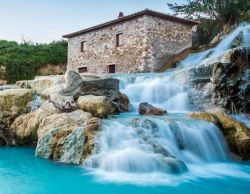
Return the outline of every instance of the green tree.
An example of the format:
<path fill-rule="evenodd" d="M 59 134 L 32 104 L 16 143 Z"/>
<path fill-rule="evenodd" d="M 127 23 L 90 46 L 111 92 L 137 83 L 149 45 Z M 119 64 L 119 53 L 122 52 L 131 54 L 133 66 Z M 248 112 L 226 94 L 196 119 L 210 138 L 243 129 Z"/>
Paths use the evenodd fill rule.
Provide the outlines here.
<path fill-rule="evenodd" d="M 206 18 L 214 20 L 218 22 L 223 25 L 227 23 L 232 24 L 239 22 L 243 20 L 249 20 L 250 18 L 250 1 L 248 0 L 188 0 L 186 4 L 181 5 L 175 4 L 169 4 L 168 2 L 168 5 L 172 11 L 176 14 L 184 14 L 187 18 L 194 19 L 199 19 Z"/>
<path fill-rule="evenodd" d="M 250 0 L 187 0 L 187 2 L 181 5 L 168 3 L 169 8 L 173 11 L 175 15 L 184 15 L 187 19 L 191 19 L 200 21 L 200 25 L 198 27 L 198 31 L 200 35 L 200 44 L 205 44 L 209 43 L 216 34 L 222 29 L 225 24 L 233 25 L 238 23 L 242 21 L 250 21 Z"/>
<path fill-rule="evenodd" d="M 5 79 L 10 83 L 14 83 L 18 80 L 29 79 L 33 79 L 35 76 L 38 69 L 43 66 L 49 64 L 56 65 L 63 64 L 67 62 L 67 41 L 55 41 L 49 44 L 39 44 L 31 42 L 24 41 L 19 44 L 17 42 L 2 40 L 0 40 L 0 66 L 6 66 Z"/>

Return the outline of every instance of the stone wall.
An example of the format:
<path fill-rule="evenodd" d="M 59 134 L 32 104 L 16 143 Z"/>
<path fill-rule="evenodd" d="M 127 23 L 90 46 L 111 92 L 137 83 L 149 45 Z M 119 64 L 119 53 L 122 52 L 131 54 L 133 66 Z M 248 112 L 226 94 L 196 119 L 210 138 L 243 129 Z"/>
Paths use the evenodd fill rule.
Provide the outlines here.
<path fill-rule="evenodd" d="M 68 44 L 68 68 L 77 71 L 79 67 L 87 67 L 88 73 L 108 73 L 108 64 L 116 64 L 116 73 L 140 72 L 153 71 L 162 65 L 163 62 L 166 62 L 168 56 L 178 52 L 192 45 L 192 39 L 191 32 L 192 27 L 187 25 L 177 23 L 154 17 L 145 15 L 140 17 L 98 30 L 94 31 L 70 38 Z M 122 45 L 118 47 L 116 45 L 116 34 L 123 33 L 122 38 Z M 81 53 L 81 42 L 85 41 L 85 51 Z"/>
<path fill-rule="evenodd" d="M 145 22 L 147 31 L 148 43 L 148 51 L 146 55 L 147 60 L 145 62 L 146 65 L 145 70 L 148 71 L 153 71 L 157 70 L 166 63 L 169 57 L 179 53 L 192 46 L 192 26 L 163 19 L 151 16 L 148 16 Z"/>

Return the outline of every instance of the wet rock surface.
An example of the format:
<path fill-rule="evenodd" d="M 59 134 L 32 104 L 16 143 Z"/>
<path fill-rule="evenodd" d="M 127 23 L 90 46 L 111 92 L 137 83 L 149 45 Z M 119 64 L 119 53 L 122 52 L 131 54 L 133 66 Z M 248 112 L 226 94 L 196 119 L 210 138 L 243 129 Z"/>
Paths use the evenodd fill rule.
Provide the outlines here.
<path fill-rule="evenodd" d="M 192 89 L 191 89 L 190 93 L 190 97 L 194 105 L 200 109 L 206 110 L 217 107 L 225 109 L 229 113 L 235 113 L 244 112 L 249 113 L 250 101 L 250 60 L 250 47 L 237 47 L 237 48 L 229 50 L 222 54 L 218 56 L 206 59 L 200 65 L 193 67 L 188 70 Z"/>
<path fill-rule="evenodd" d="M 165 115 L 167 112 L 168 111 L 155 107 L 152 105 L 146 102 L 142 102 L 144 103 L 140 103 L 138 110 L 139 114 L 144 115 L 154 115 L 158 116 Z"/>
<path fill-rule="evenodd" d="M 39 138 L 38 143 L 36 149 L 36 155 L 43 158 L 56 160 L 67 163 L 77 164 L 81 164 L 86 157 L 91 153 L 94 147 L 94 137 L 100 126 L 101 123 L 99 118 L 93 118 L 89 115 L 84 115 L 85 113 L 80 111 L 76 111 L 71 113 L 67 113 L 67 116 L 62 118 L 59 123 L 50 125 L 42 124 L 39 130 L 43 130 L 39 134 Z M 53 118 L 49 118 L 45 123 L 50 123 L 49 119 L 54 119 L 54 115 Z M 75 117 L 77 113 L 79 117 Z"/>
<path fill-rule="evenodd" d="M 232 152 L 237 155 L 243 160 L 250 160 L 250 129 L 248 128 L 243 124 L 237 121 L 229 116 L 223 112 L 218 111 L 218 112 L 211 113 L 205 112 L 200 112 L 192 113 L 189 115 L 191 118 L 205 120 L 213 123 L 217 125 L 223 134 L 228 143 L 231 152 Z"/>

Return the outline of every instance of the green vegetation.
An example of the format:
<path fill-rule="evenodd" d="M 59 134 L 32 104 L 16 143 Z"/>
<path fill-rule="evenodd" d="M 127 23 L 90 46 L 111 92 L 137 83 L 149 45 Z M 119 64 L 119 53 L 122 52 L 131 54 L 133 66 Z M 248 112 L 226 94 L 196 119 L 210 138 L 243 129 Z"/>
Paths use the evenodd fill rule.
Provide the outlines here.
<path fill-rule="evenodd" d="M 14 83 L 18 80 L 29 79 L 34 79 L 35 76 L 38 69 L 47 64 L 57 65 L 66 63 L 67 59 L 67 42 L 62 40 L 63 41 L 56 41 L 49 44 L 37 44 L 30 42 L 25 42 L 18 44 L 17 42 L 2 40 L 0 40 L 0 66 L 5 66 L 6 70 L 5 71 L 5 78 L 8 83 Z"/>
<path fill-rule="evenodd" d="M 186 18 L 191 19 L 199 20 L 201 23 L 198 30 L 202 36 L 201 39 L 201 44 L 207 44 L 222 28 L 226 24 L 232 25 L 238 23 L 242 21 L 250 21 L 250 0 L 187 0 L 187 3 L 182 5 L 174 4 L 168 4 L 169 8 L 177 15 L 182 14 L 180 15 L 185 15 Z"/>

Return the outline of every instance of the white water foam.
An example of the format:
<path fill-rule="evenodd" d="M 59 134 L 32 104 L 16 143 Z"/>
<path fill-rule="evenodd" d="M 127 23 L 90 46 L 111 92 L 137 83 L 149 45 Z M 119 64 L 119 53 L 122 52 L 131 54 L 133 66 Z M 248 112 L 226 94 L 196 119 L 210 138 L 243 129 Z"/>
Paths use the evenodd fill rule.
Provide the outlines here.
<path fill-rule="evenodd" d="M 203 60 L 209 57 L 215 57 L 222 54 L 222 53 L 231 48 L 232 48 L 232 44 L 236 38 L 240 37 L 241 39 L 241 46 L 250 46 L 250 23 L 246 22 L 242 22 L 236 29 L 229 34 L 214 48 L 209 49 L 201 52 L 195 53 L 191 53 L 187 58 L 182 61 L 181 61 L 179 65 L 183 67 L 191 66 L 200 64 Z"/>
<path fill-rule="evenodd" d="M 195 65 L 199 63 L 209 56 L 218 54 L 230 48 L 233 41 L 241 34 L 243 34 L 243 39 L 242 44 L 248 44 L 249 39 L 248 35 L 250 27 L 249 24 L 243 24 L 234 31 L 219 43 L 217 47 L 203 52 L 189 55 L 189 57 L 181 63 L 183 69 L 174 70 L 161 74 L 143 74 L 125 75 L 117 77 L 121 80 L 121 92 L 126 94 L 129 98 L 132 105 L 132 113 L 124 114 L 104 120 L 102 130 L 95 140 L 95 151 L 85 161 L 84 166 L 101 181 L 138 184 L 162 184 L 175 185 L 181 182 L 201 178 L 226 177 L 224 176 L 235 177 L 250 178 L 249 174 L 242 171 L 243 170 L 230 161 L 228 148 L 222 135 L 218 128 L 213 124 L 203 121 L 188 119 L 184 112 L 192 110 L 188 97 L 188 90 L 185 86 L 186 79 L 184 66 Z M 181 114 L 169 114 L 163 117 L 145 117 L 137 115 L 138 104 L 144 101 L 169 111 L 170 112 L 182 112 Z"/>

